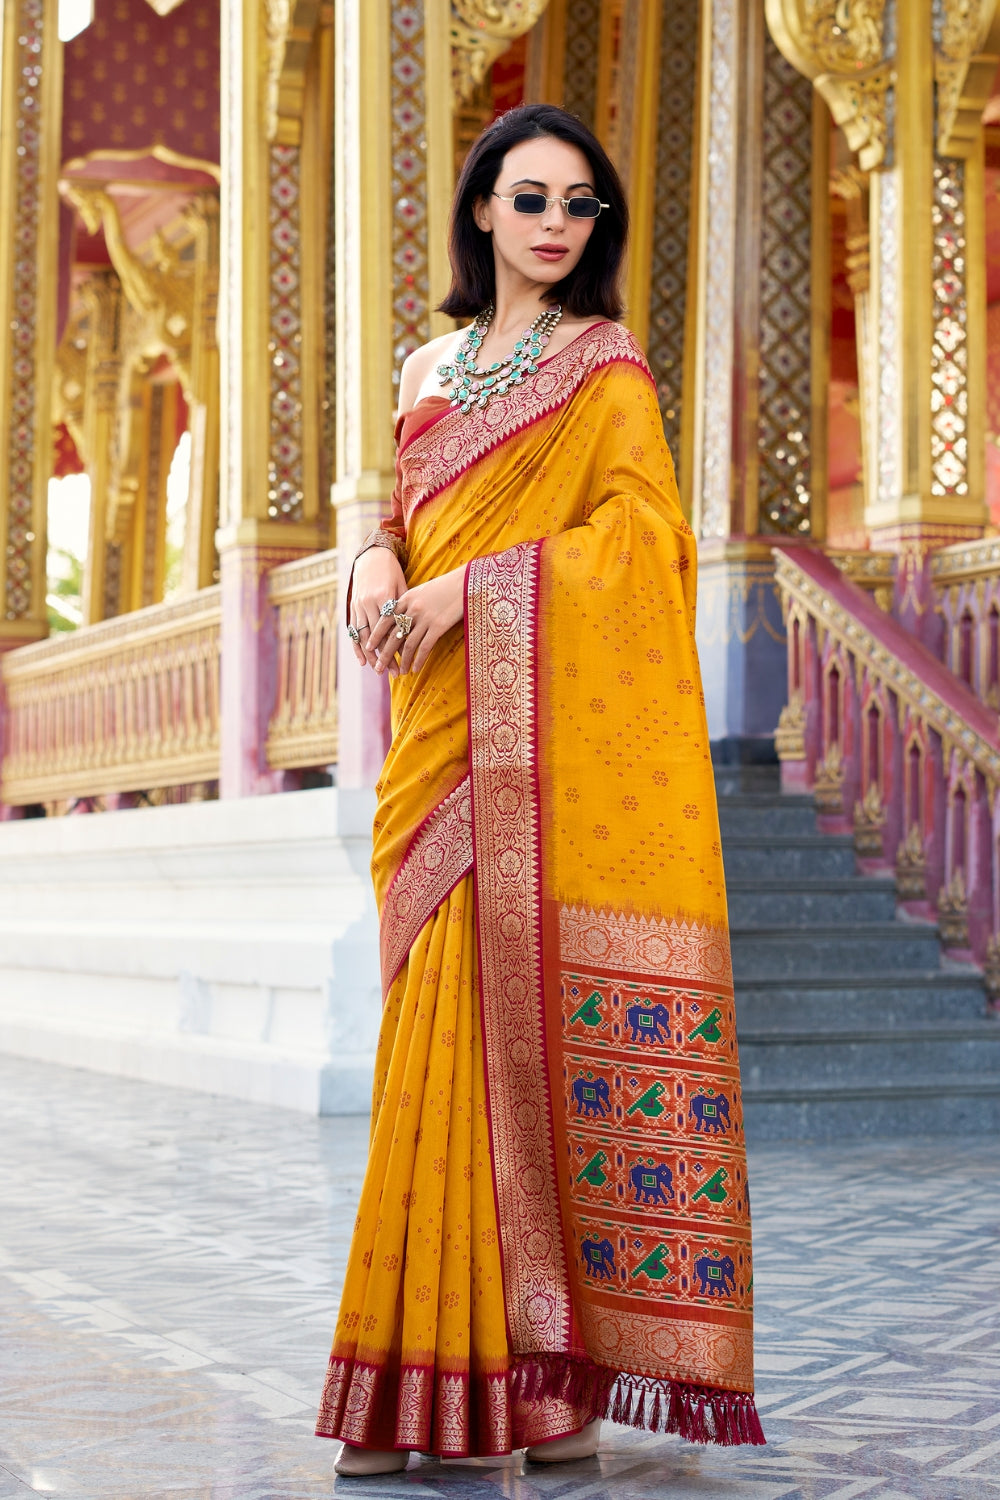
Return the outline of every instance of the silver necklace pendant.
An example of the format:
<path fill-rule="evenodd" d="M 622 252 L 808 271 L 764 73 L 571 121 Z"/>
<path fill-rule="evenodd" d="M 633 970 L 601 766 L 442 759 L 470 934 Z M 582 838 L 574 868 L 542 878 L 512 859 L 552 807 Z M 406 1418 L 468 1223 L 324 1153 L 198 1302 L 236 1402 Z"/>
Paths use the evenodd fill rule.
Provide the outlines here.
<path fill-rule="evenodd" d="M 451 404 L 465 414 L 474 407 L 484 409 L 494 396 L 505 396 L 511 388 L 522 383 L 526 376 L 537 373 L 539 358 L 562 314 L 561 305 L 548 309 L 539 314 L 516 342 L 511 353 L 485 367 L 479 368 L 475 361 L 489 330 L 495 311 L 492 303 L 477 318 L 459 348 L 453 362 L 436 367 L 442 387 L 451 386 Z"/>

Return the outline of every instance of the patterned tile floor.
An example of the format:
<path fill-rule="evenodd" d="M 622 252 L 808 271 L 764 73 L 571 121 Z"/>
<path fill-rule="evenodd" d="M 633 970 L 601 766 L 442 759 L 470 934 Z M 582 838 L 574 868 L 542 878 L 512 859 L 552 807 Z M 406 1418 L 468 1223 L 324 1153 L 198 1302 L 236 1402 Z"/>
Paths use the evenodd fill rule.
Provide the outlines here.
<path fill-rule="evenodd" d="M 757 1258 L 759 1399 L 770 1446 L 761 1450 L 711 1450 L 609 1427 L 598 1459 L 548 1470 L 524 1465 L 522 1458 L 447 1463 L 413 1460 L 405 1475 L 375 1480 L 334 1480 L 336 1446 L 311 1435 L 364 1156 L 366 1121 L 325 1120 L 0 1057 L 0 1500 L 42 1495 L 125 1500 L 311 1500 L 332 1494 L 460 1500 L 644 1500 L 662 1496 L 693 1500 L 961 1500 L 1000 1494 L 1000 1140 L 759 1147 L 751 1156 Z"/>

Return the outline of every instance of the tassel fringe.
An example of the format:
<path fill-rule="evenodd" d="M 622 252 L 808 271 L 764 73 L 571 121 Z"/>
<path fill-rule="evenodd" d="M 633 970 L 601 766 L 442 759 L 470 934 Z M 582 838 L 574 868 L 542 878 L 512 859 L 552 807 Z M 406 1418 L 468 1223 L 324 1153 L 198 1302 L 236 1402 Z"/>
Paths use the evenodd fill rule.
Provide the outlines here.
<path fill-rule="evenodd" d="M 585 1360 L 540 1355 L 518 1359 L 511 1374 L 511 1396 L 526 1401 L 560 1398 L 617 1424 L 653 1432 L 676 1433 L 686 1441 L 726 1446 L 766 1444 L 752 1395 L 666 1379 L 613 1371 Z"/>

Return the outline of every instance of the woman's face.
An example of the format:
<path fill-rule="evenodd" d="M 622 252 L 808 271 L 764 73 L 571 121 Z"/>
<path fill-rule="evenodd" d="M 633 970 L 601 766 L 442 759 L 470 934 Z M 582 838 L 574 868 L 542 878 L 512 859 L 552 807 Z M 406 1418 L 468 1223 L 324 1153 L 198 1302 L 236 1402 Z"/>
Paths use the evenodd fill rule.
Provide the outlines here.
<path fill-rule="evenodd" d="M 501 263 L 530 281 L 556 285 L 579 263 L 596 220 L 570 217 L 561 202 L 550 202 L 543 214 L 531 215 L 516 212 L 513 203 L 501 200 L 523 191 L 543 194 L 550 199 L 596 195 L 593 171 L 584 153 L 574 145 L 547 135 L 522 141 L 507 152 L 492 197 L 475 205 L 475 221 L 480 229 L 492 233 L 499 271 Z"/>

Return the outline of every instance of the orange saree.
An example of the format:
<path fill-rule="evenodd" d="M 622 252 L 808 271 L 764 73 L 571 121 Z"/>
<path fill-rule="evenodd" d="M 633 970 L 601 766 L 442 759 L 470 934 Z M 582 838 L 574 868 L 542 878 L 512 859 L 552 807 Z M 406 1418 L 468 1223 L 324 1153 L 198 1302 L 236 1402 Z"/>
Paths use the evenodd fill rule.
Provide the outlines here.
<path fill-rule="evenodd" d="M 449 1456 L 497 1454 L 578 1429 L 595 1415 L 700 1441 L 763 1443 L 753 1399 L 750 1223 L 725 893 L 714 786 L 694 639 L 696 545 L 681 513 L 651 375 L 631 335 L 605 322 L 582 334 L 503 400 L 463 416 L 437 397 L 420 403 L 401 425 L 395 528 L 405 537 L 410 585 L 466 564 L 466 621 L 439 642 L 421 673 L 392 682 L 393 738 L 378 790 L 373 869 L 381 916 L 384 1011 L 375 1082 L 371 1148 L 317 1432 L 372 1447 L 421 1449 Z"/>

